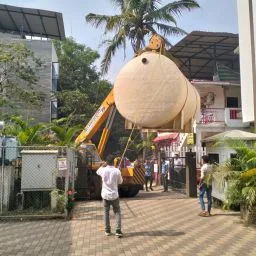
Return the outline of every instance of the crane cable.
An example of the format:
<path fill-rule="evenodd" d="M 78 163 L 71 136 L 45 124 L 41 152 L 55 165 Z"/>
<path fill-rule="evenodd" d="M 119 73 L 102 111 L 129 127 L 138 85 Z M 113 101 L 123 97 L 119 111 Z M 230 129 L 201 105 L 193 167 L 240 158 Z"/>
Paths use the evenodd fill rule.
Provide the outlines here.
<path fill-rule="evenodd" d="M 128 148 L 130 141 L 131 143 L 131 138 L 136 125 L 135 122 L 132 129 L 132 130 L 129 136 L 128 140 L 126 144 L 126 146 L 121 157 L 118 167 L 119 170 L 120 168 L 120 167 L 126 152 Z"/>
<path fill-rule="evenodd" d="M 130 142 L 132 141 L 131 138 L 136 124 L 134 123 L 132 130 L 129 137 L 125 148 L 123 152 L 122 156 L 120 160 L 120 162 L 118 166 L 118 168 L 119 170 L 122 163 L 123 159 L 128 148 Z M 160 47 L 159 56 L 164 54 L 162 52 L 163 50 L 163 45 L 161 42 Z"/>

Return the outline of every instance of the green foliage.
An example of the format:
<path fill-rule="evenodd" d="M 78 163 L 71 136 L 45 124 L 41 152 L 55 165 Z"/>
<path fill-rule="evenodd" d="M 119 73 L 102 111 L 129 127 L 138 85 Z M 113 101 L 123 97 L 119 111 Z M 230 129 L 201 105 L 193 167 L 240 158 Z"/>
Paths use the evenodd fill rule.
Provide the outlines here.
<path fill-rule="evenodd" d="M 71 189 L 69 189 L 68 192 L 67 199 L 66 208 L 69 212 L 70 211 L 74 208 L 75 201 L 75 197 L 74 196 L 75 192 Z"/>
<path fill-rule="evenodd" d="M 7 123 L 3 131 L 3 134 L 7 135 L 11 135 L 17 137 L 21 145 L 45 145 L 49 143 L 49 140 L 47 139 L 47 135 L 46 131 L 49 129 L 49 125 L 42 123 L 37 124 L 33 124 L 33 119 L 27 120 L 27 121 L 22 119 L 22 117 L 18 116 L 13 116 Z"/>
<path fill-rule="evenodd" d="M 109 40 L 105 40 L 101 43 L 107 45 L 104 57 L 102 63 L 102 71 L 107 73 L 111 59 L 117 50 L 121 47 L 126 48 L 126 41 L 130 42 L 134 52 L 136 52 L 145 45 L 145 37 L 158 33 L 163 37 L 167 45 L 171 45 L 166 36 L 181 35 L 187 34 L 186 32 L 177 26 L 176 18 L 180 16 L 184 10 L 191 10 L 199 7 L 197 1 L 193 0 L 185 0 L 175 1 L 162 6 L 160 0 L 132 0 L 128 1 L 124 0 L 119 1 L 113 1 L 114 5 L 120 9 L 119 14 L 110 16 L 91 13 L 86 16 L 86 21 L 97 28 L 102 27 L 104 28 L 104 35 L 110 33 L 113 39 Z"/>
<path fill-rule="evenodd" d="M 241 141 L 227 140 L 229 141 L 221 141 L 226 145 L 227 145 L 236 151 L 236 157 L 217 167 L 213 175 L 219 186 L 223 188 L 224 186 L 224 182 L 228 180 L 227 200 L 224 205 L 229 208 L 232 205 L 238 204 L 242 204 L 250 209 L 256 205 L 256 155 L 256 150 L 255 145 L 249 147 L 245 142 Z"/>
<path fill-rule="evenodd" d="M 60 65 L 60 82 L 61 90 L 73 90 L 78 89 L 89 94 L 92 90 L 92 94 L 94 94 L 93 91 L 94 83 L 97 81 L 98 77 L 95 66 L 92 64 L 99 58 L 99 54 L 84 45 L 77 43 L 71 38 L 67 38 L 67 39 L 63 41 L 56 40 L 54 43 Z M 90 97 L 91 95 L 87 95 Z"/>
<path fill-rule="evenodd" d="M 1 94 L 0 106 L 6 105 L 14 107 L 17 106 L 17 103 L 21 102 L 35 106 L 40 106 L 42 99 L 43 101 L 44 95 L 40 94 L 34 90 L 34 86 L 38 80 L 36 73 L 37 68 L 42 64 L 40 60 L 34 56 L 33 52 L 24 45 L 26 44 L 18 43 L 0 42 L 0 96 Z"/>
<path fill-rule="evenodd" d="M 81 127 L 80 125 L 71 127 L 65 126 L 61 126 L 57 124 L 53 124 L 50 129 L 54 132 L 54 136 L 52 141 L 53 141 L 55 145 L 62 146 L 74 146 L 75 135 L 77 135 L 80 130 L 81 132 Z"/>
<path fill-rule="evenodd" d="M 60 213 L 64 213 L 65 205 L 65 196 L 63 191 L 58 189 L 56 189 L 51 192 L 51 197 L 54 197 L 56 200 L 56 207 L 55 211 Z"/>
<path fill-rule="evenodd" d="M 60 91 L 56 94 L 58 101 L 58 109 L 59 117 L 69 117 L 69 126 L 81 124 L 85 125 L 93 115 L 99 105 L 107 95 L 111 89 L 111 85 L 108 81 L 100 79 L 99 73 L 97 73 L 94 63 L 99 57 L 98 53 L 83 45 L 76 43 L 71 37 L 63 41 L 54 41 L 60 65 Z"/>

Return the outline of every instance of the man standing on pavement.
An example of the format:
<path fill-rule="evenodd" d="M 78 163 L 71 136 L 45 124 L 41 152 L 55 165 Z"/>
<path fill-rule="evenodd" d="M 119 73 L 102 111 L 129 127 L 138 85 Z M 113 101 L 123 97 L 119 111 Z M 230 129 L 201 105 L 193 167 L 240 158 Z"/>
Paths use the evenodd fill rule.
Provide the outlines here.
<path fill-rule="evenodd" d="M 147 192 L 149 191 L 148 188 L 148 182 L 150 182 L 150 190 L 154 191 L 153 190 L 152 185 L 153 181 L 152 172 L 152 165 L 150 161 L 151 160 L 146 160 L 144 167 L 145 169 L 145 188 Z"/>
<path fill-rule="evenodd" d="M 182 169 L 182 160 L 180 158 L 178 153 L 176 153 L 173 161 L 174 171 L 174 173 L 176 177 L 173 179 L 175 179 L 177 184 L 176 185 L 176 186 L 181 187 L 185 182 L 184 177 L 185 179 L 185 176 Z"/>
<path fill-rule="evenodd" d="M 101 195 L 103 199 L 104 209 L 104 217 L 105 229 L 105 233 L 107 236 L 111 235 L 111 231 L 110 220 L 109 216 L 110 206 L 112 205 L 114 213 L 115 213 L 116 221 L 116 236 L 118 237 L 122 237 L 123 235 L 121 231 L 121 212 L 119 202 L 118 185 L 122 183 L 123 181 L 120 170 L 119 169 L 114 167 L 114 157 L 113 155 L 109 155 L 106 159 L 106 164 L 108 164 L 104 167 L 100 167 L 97 171 L 97 173 L 102 179 L 102 188 Z"/>
<path fill-rule="evenodd" d="M 209 162 L 209 157 L 208 155 L 204 155 L 203 157 L 202 155 L 202 162 L 203 164 L 201 168 L 201 174 L 199 188 L 199 199 L 201 207 L 202 212 L 198 214 L 200 215 L 198 216 L 205 217 L 211 216 L 212 194 L 212 185 L 210 179 L 207 182 L 207 178 L 209 178 L 211 173 L 212 171 L 212 166 Z M 205 192 L 207 196 L 208 206 L 207 212 L 205 209 L 204 196 Z"/>
<path fill-rule="evenodd" d="M 164 190 L 164 192 L 167 192 L 168 190 L 168 184 L 167 180 L 168 174 L 168 165 L 166 161 L 165 162 L 165 157 L 162 157 L 161 166 L 161 173 L 162 183 Z"/>

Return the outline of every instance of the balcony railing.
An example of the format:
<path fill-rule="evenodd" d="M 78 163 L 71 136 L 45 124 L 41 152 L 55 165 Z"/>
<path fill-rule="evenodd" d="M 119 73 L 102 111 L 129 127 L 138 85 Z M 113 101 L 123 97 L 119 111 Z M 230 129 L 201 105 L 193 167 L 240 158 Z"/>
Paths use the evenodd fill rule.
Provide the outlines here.
<path fill-rule="evenodd" d="M 249 123 L 243 123 L 242 118 L 242 112 L 241 108 L 209 108 L 205 109 L 201 109 L 201 114 L 200 119 L 198 123 L 207 125 L 208 124 L 217 124 L 224 123 L 229 127 L 237 127 L 237 128 L 241 127 L 241 128 L 250 126 L 249 125 Z"/>
<path fill-rule="evenodd" d="M 242 118 L 242 110 L 239 108 L 226 108 L 225 111 L 225 122 L 228 127 L 241 127 L 241 128 L 245 127 L 249 127 L 249 123 L 243 123 Z"/>
<path fill-rule="evenodd" d="M 199 122 L 201 124 L 219 123 L 224 123 L 225 121 L 225 115 L 224 108 L 209 108 L 205 109 L 201 109 L 201 114 Z"/>

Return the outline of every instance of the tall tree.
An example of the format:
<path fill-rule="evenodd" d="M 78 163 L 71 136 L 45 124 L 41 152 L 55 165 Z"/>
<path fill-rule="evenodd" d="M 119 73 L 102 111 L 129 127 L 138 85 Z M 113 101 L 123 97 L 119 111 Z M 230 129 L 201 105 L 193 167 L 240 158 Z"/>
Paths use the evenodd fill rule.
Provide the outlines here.
<path fill-rule="evenodd" d="M 142 47 L 145 46 L 145 36 L 151 35 L 157 33 L 163 37 L 167 45 L 171 45 L 167 37 L 171 35 L 183 35 L 187 32 L 177 26 L 176 18 L 180 16 L 184 10 L 191 10 L 200 7 L 196 0 L 182 0 L 174 1 L 163 6 L 161 4 L 161 0 L 111 0 L 120 10 L 120 14 L 114 15 L 102 15 L 91 13 L 86 16 L 86 21 L 90 23 L 97 28 L 101 26 L 105 28 L 104 34 L 111 33 L 114 37 L 110 40 L 106 40 L 101 43 L 107 44 L 107 46 L 101 66 L 103 72 L 107 72 L 113 55 L 115 54 L 116 50 L 122 47 L 125 49 L 127 40 L 129 40 L 135 53 Z"/>
<path fill-rule="evenodd" d="M 57 94 L 59 109 L 58 108 L 59 117 L 69 117 L 69 122 L 71 125 L 78 124 L 85 124 L 94 113 L 98 107 L 98 106 L 106 96 L 110 90 L 111 84 L 107 81 L 100 79 L 100 74 L 96 71 L 95 62 L 99 57 L 99 54 L 86 46 L 75 42 L 72 38 L 68 38 L 64 41 L 55 41 L 55 45 L 60 65 L 60 86 L 59 91 Z"/>
<path fill-rule="evenodd" d="M 0 106 L 9 105 L 13 107 L 17 102 L 26 102 L 26 104 L 36 105 L 40 104 L 42 95 L 39 95 L 34 89 L 34 85 L 37 83 L 38 79 L 36 75 L 36 69 L 42 64 L 40 60 L 36 58 L 31 50 L 27 48 L 25 44 L 19 43 L 0 42 L 0 102 Z"/>

